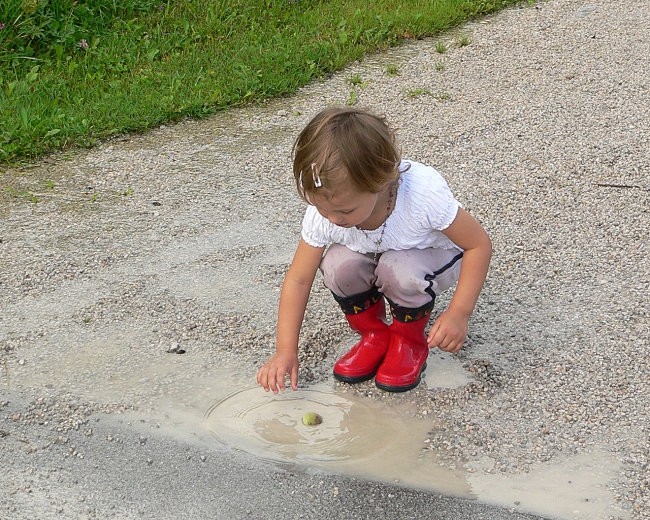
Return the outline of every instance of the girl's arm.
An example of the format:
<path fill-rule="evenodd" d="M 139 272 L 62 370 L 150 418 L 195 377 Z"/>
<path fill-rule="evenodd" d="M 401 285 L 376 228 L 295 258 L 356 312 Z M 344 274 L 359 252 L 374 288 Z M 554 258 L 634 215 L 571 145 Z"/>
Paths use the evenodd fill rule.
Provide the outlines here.
<path fill-rule="evenodd" d="M 300 330 L 304 316 L 312 285 L 325 248 L 312 247 L 301 239 L 283 283 L 279 304 L 276 337 L 276 352 L 257 372 L 257 382 L 267 391 L 272 390 L 275 394 L 280 390 L 285 390 L 285 375 L 290 375 L 291 387 L 296 391 L 298 382 L 298 343 Z"/>
<path fill-rule="evenodd" d="M 466 338 L 468 321 L 473 311 L 486 278 L 492 252 L 492 244 L 487 234 L 479 222 L 466 211 L 460 208 L 454 222 L 442 232 L 464 251 L 459 278 L 455 292 L 448 307 L 438 318 L 430 330 L 428 337 L 428 343 L 431 348 L 436 346 L 445 351 L 456 352 L 461 348 Z"/>

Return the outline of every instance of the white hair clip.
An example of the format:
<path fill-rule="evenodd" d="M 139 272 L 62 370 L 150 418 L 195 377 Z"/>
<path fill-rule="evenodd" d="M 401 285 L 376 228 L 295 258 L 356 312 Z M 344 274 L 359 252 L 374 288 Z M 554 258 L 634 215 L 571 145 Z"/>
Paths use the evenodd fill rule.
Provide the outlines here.
<path fill-rule="evenodd" d="M 317 167 L 316 163 L 312 163 L 311 165 L 313 180 L 314 186 L 317 188 L 322 187 L 322 182 L 319 175 L 317 171 Z"/>

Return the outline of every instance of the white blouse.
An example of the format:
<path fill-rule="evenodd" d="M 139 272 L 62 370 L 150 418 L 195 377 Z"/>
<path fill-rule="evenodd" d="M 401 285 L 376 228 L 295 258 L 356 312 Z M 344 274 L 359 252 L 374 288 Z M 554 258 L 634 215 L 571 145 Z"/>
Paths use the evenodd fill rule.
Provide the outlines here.
<path fill-rule="evenodd" d="M 352 250 L 362 253 L 379 253 L 391 250 L 424 249 L 428 248 L 461 249 L 442 233 L 454 220 L 460 206 L 443 177 L 433 168 L 417 162 L 405 160 L 400 165 L 401 172 L 394 209 L 387 220 L 383 237 L 378 247 L 377 242 L 380 238 L 383 225 L 376 229 L 362 231 L 354 227 L 348 228 L 337 226 L 322 216 L 313 205 L 308 206 L 302 222 L 302 237 L 305 242 L 315 247 L 324 247 L 334 243 L 342 244 Z"/>

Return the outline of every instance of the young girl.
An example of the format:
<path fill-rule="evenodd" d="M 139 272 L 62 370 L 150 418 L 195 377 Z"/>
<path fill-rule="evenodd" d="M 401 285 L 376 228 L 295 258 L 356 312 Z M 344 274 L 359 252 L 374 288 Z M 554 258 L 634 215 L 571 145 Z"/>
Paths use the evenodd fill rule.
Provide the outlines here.
<path fill-rule="evenodd" d="M 302 236 L 282 287 L 277 325 L 276 352 L 257 372 L 257 382 L 267 391 L 285 390 L 285 377 L 289 376 L 292 388 L 297 390 L 299 334 L 311 288 L 319 267 L 327 286 L 340 306 L 351 328 L 361 335 L 361 340 L 335 363 L 333 373 L 338 380 L 354 384 L 374 377 L 377 388 L 392 392 L 408 391 L 419 384 L 430 346 L 449 352 L 457 352 L 465 342 L 469 319 L 485 280 L 491 255 L 491 242 L 481 225 L 458 204 L 441 175 L 434 169 L 413 161 L 401 160 L 393 134 L 381 117 L 353 108 L 328 108 L 316 115 L 300 134 L 294 146 L 293 170 L 299 195 L 309 204 L 302 223 Z M 436 320 L 427 336 L 425 330 L 436 296 L 456 283 L 457 287 L 448 307 Z M 386 301 L 392 315 L 392 323 L 386 323 Z"/>

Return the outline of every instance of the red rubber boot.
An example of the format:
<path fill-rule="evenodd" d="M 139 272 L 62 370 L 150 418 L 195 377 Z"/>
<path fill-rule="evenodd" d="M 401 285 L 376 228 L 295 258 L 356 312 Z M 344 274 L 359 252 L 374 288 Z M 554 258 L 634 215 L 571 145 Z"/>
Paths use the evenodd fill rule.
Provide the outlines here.
<path fill-rule="evenodd" d="M 360 341 L 335 363 L 333 370 L 335 378 L 341 381 L 349 383 L 358 383 L 372 378 L 383 360 L 389 345 L 390 337 L 388 326 L 385 321 L 386 314 L 384 297 L 380 297 L 377 301 L 373 303 L 366 309 L 356 314 L 346 314 L 345 316 L 351 328 L 362 336 Z"/>
<path fill-rule="evenodd" d="M 428 323 L 429 313 L 413 321 L 398 321 L 395 317 L 389 328 L 391 335 L 390 345 L 383 362 L 376 373 L 375 382 L 377 387 L 388 392 L 402 392 L 410 390 L 418 386 L 420 382 L 422 373 L 426 365 L 429 349 L 424 331 Z"/>

